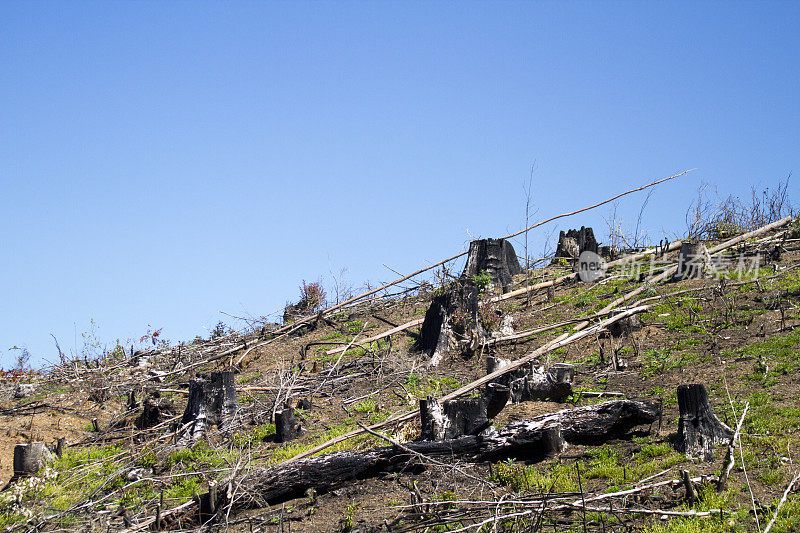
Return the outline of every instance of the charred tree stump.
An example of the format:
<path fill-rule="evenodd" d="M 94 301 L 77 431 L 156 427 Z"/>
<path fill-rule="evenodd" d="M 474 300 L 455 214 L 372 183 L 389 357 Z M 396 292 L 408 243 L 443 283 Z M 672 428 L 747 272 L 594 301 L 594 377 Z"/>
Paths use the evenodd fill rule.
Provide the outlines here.
<path fill-rule="evenodd" d="M 598 254 L 604 259 L 608 261 L 614 261 L 620 258 L 620 251 L 617 245 L 605 245 L 603 246 L 598 246 Z"/>
<path fill-rule="evenodd" d="M 566 443 L 600 443 L 612 438 L 624 436 L 637 426 L 654 423 L 661 414 L 660 402 L 650 401 L 618 400 L 543 415 L 530 420 L 516 421 L 487 435 L 467 436 L 445 441 L 419 441 L 402 445 L 414 452 L 441 461 L 457 459 L 474 462 L 491 461 L 513 458 L 528 460 L 541 460 L 549 454 L 561 452 Z M 304 495 L 311 487 L 319 494 L 324 494 L 354 480 L 372 478 L 387 472 L 399 471 L 421 463 L 418 456 L 396 446 L 389 446 L 363 451 L 344 451 L 287 462 L 268 468 L 253 468 L 244 470 L 224 482 L 247 490 L 238 492 L 234 502 L 226 501 L 223 494 L 217 508 L 232 504 L 233 511 L 249 508 L 278 504 Z"/>
<path fill-rule="evenodd" d="M 276 434 L 275 441 L 280 443 L 289 441 L 298 438 L 303 432 L 301 424 L 295 413 L 293 408 L 288 407 L 275 413 L 275 418 Z"/>
<path fill-rule="evenodd" d="M 13 464 L 13 470 L 14 472 L 12 480 L 35 474 L 45 467 L 47 461 L 51 453 L 43 442 L 34 442 L 26 444 L 18 444 L 14 447 Z"/>
<path fill-rule="evenodd" d="M 580 230 L 569 229 L 566 233 L 562 230 L 559 235 L 559 239 L 553 263 L 556 264 L 561 259 L 577 260 L 581 253 L 585 251 L 598 252 L 598 245 L 591 227 L 587 228 L 582 226 Z"/>
<path fill-rule="evenodd" d="M 440 441 L 453 439 L 466 435 L 476 435 L 489 427 L 490 421 L 487 416 L 487 405 L 483 398 L 460 399 L 447 401 L 442 405 L 435 399 L 429 398 L 425 400 L 420 400 L 420 412 L 423 440 L 429 440 Z"/>
<path fill-rule="evenodd" d="M 165 400 L 155 397 L 147 397 L 142 404 L 142 410 L 138 417 L 135 419 L 134 424 L 137 429 L 146 429 L 157 425 L 173 415 L 173 405 L 171 401 Z"/>
<path fill-rule="evenodd" d="M 217 372 L 211 374 L 210 379 L 194 379 L 190 382 L 189 397 L 181 422 L 185 429 L 178 441 L 179 444 L 190 446 L 202 438 L 211 426 L 216 426 L 220 428 L 230 427 L 238 409 L 238 403 L 235 389 L 233 372 Z"/>
<path fill-rule="evenodd" d="M 512 403 L 537 400 L 541 401 L 546 400 L 562 402 L 572 393 L 572 383 L 574 379 L 574 369 L 572 365 L 557 363 L 545 371 L 543 367 L 534 367 L 530 365 L 525 365 L 498 378 L 492 383 L 508 387 L 510 399 Z M 487 374 L 493 373 L 509 364 L 508 360 L 492 357 L 487 357 Z"/>
<path fill-rule="evenodd" d="M 419 347 L 430 354 L 430 366 L 437 366 L 449 353 L 471 354 L 485 337 L 486 333 L 481 322 L 478 306 L 479 289 L 470 283 L 460 280 L 453 283 L 444 294 L 434 297 L 424 319 L 420 332 Z"/>
<path fill-rule="evenodd" d="M 574 377 L 574 366 L 566 364 L 555 364 L 545 371 L 543 367 L 533 369 L 531 373 L 511 383 L 511 395 L 515 403 L 534 400 L 550 400 L 558 402 L 564 401 L 572 392 L 572 384 Z"/>
<path fill-rule="evenodd" d="M 471 242 L 466 263 L 462 277 L 469 279 L 485 270 L 491 276 L 494 283 L 499 284 L 504 292 L 508 291 L 513 283 L 513 276 L 523 273 L 512 244 L 504 239 L 482 239 Z"/>
<path fill-rule="evenodd" d="M 627 336 L 632 332 L 641 329 L 643 326 L 641 319 L 638 315 L 633 315 L 617 321 L 608 326 L 608 332 L 615 338 Z"/>
<path fill-rule="evenodd" d="M 711 258 L 704 243 L 699 243 L 683 242 L 678 255 L 678 267 L 672 279 L 676 281 L 687 279 L 695 279 L 704 277 L 711 265 Z"/>
<path fill-rule="evenodd" d="M 717 417 L 709 403 L 706 391 L 702 384 L 680 385 L 677 390 L 677 396 L 680 415 L 677 437 L 675 443 L 675 449 L 693 459 L 707 461 L 713 458 L 714 447 L 728 444 L 733 436 L 733 430 L 721 421 Z"/>

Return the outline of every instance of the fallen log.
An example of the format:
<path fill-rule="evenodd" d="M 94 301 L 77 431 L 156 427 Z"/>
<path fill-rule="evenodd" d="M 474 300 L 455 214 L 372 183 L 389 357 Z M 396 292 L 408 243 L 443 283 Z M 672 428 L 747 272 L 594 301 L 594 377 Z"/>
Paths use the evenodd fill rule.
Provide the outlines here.
<path fill-rule="evenodd" d="M 302 496 L 312 487 L 318 494 L 326 493 L 354 480 L 374 477 L 382 473 L 401 470 L 413 465 L 423 466 L 417 453 L 435 459 L 456 459 L 473 462 L 494 461 L 510 458 L 529 460 L 541 460 L 548 455 L 560 452 L 566 443 L 585 443 L 596 444 L 612 438 L 625 436 L 637 426 L 654 423 L 660 416 L 661 406 L 659 402 L 647 400 L 618 400 L 572 409 L 568 409 L 526 420 L 514 422 L 485 436 L 467 436 L 445 441 L 421 441 L 404 444 L 412 453 L 395 446 L 381 447 L 365 451 L 343 451 L 305 459 L 285 462 L 270 468 L 251 468 L 223 482 L 232 486 L 227 493 L 237 495 L 233 501 L 224 501 L 219 505 L 229 505 L 235 510 L 272 505 Z"/>
<path fill-rule="evenodd" d="M 489 383 L 506 373 L 537 359 L 543 355 L 597 333 L 616 321 L 623 319 L 628 316 L 649 310 L 650 306 L 645 305 L 627 309 L 587 329 L 569 335 L 565 334 L 543 345 L 520 359 L 514 361 L 508 366 L 480 378 L 440 398 L 439 402 L 453 399 Z M 360 429 L 335 437 L 297 455 L 288 461 L 296 461 L 313 455 L 333 445 L 346 440 L 362 433 L 365 430 Z M 372 430 L 410 420 L 419 414 L 417 409 L 394 416 L 383 422 L 370 426 Z"/>

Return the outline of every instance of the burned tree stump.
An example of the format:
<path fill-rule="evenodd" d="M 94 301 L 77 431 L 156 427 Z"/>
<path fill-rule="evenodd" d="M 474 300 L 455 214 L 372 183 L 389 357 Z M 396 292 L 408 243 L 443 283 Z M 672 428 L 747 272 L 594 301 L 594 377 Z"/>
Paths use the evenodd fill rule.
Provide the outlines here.
<path fill-rule="evenodd" d="M 466 263 L 462 277 L 470 279 L 484 271 L 490 274 L 494 283 L 501 285 L 503 292 L 507 292 L 513 283 L 513 276 L 523 272 L 512 244 L 504 239 L 482 239 L 471 242 Z"/>
<path fill-rule="evenodd" d="M 220 428 L 230 427 L 238 409 L 238 404 L 234 382 L 233 372 L 216 372 L 211 374 L 209 379 L 194 379 L 190 382 L 189 397 L 181 422 L 185 429 L 178 441 L 179 444 L 191 446 L 205 435 L 206 431 L 212 426 L 216 426 Z"/>
<path fill-rule="evenodd" d="M 614 322 L 608 326 L 608 332 L 615 338 L 627 336 L 632 332 L 641 329 L 643 326 L 641 319 L 638 315 L 633 315 Z"/>
<path fill-rule="evenodd" d="M 702 384 L 680 385 L 677 390 L 677 396 L 680 415 L 677 437 L 675 443 L 675 449 L 693 459 L 707 461 L 713 458 L 714 447 L 728 444 L 733 436 L 733 430 L 721 421 L 717 417 L 709 403 L 706 391 Z"/>
<path fill-rule="evenodd" d="M 466 435 L 476 435 L 491 425 L 487 415 L 487 406 L 484 398 L 474 398 L 451 400 L 441 404 L 435 399 L 429 398 L 425 400 L 420 400 L 420 412 L 422 431 L 422 439 L 439 441 L 457 438 Z"/>
<path fill-rule="evenodd" d="M 572 383 L 574 379 L 574 366 L 567 364 L 556 363 L 547 370 L 542 367 L 535 367 L 531 365 L 525 365 L 496 379 L 492 383 L 508 387 L 510 400 L 514 403 L 537 400 L 541 401 L 546 400 L 562 402 L 572 393 Z M 491 374 L 509 364 L 508 360 L 492 357 L 487 357 L 487 374 Z"/>
<path fill-rule="evenodd" d="M 142 411 L 133 423 L 137 429 L 146 429 L 157 425 L 173 415 L 173 405 L 171 401 L 162 399 L 157 397 L 147 397 L 142 404 Z"/>
<path fill-rule="evenodd" d="M 561 259 L 577 260 L 581 253 L 585 251 L 598 252 L 598 245 L 591 227 L 587 228 L 582 226 L 580 230 L 569 229 L 566 233 L 562 230 L 559 235 L 559 239 L 553 263 L 556 264 Z"/>
<path fill-rule="evenodd" d="M 673 277 L 673 281 L 702 278 L 711 267 L 711 258 L 704 243 L 700 243 L 682 242 L 678 257 L 678 266 Z"/>
<path fill-rule="evenodd" d="M 275 441 L 281 443 L 296 439 L 303 433 L 301 424 L 294 411 L 290 406 L 275 413 L 275 418 L 276 434 Z"/>
<path fill-rule="evenodd" d="M 26 444 L 17 444 L 14 449 L 13 462 L 14 480 L 37 473 L 45 467 L 47 461 L 51 455 L 51 453 L 43 442 L 33 442 Z"/>
<path fill-rule="evenodd" d="M 437 366 L 446 355 L 452 352 L 471 354 L 485 337 L 486 333 L 481 322 L 478 304 L 479 290 L 473 284 L 460 280 L 453 283 L 445 293 L 434 297 L 427 311 L 421 328 L 418 346 L 431 356 L 430 366 Z"/>

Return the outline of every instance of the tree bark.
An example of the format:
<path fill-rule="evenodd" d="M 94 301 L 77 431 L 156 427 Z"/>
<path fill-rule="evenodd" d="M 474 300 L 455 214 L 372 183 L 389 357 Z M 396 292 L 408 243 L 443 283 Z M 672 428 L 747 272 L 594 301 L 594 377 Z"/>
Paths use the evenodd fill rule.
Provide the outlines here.
<path fill-rule="evenodd" d="M 717 417 L 709 403 L 706 391 L 702 384 L 692 384 L 688 385 L 680 385 L 677 390 L 677 396 L 680 415 L 677 437 L 675 443 L 675 449 L 691 458 L 707 461 L 712 459 L 715 447 L 728 444 L 733 435 L 733 430 L 721 421 Z"/>
<path fill-rule="evenodd" d="M 501 285 L 503 292 L 507 292 L 513 283 L 513 276 L 523 272 L 512 244 L 504 239 L 482 239 L 471 242 L 466 263 L 462 276 L 469 279 L 485 270 L 491 276 L 494 283 Z"/>
<path fill-rule="evenodd" d="M 527 420 L 514 422 L 485 436 L 467 436 L 445 441 L 421 441 L 403 444 L 413 451 L 438 460 L 455 459 L 476 462 L 501 460 L 507 458 L 539 460 L 564 448 L 565 442 L 596 444 L 612 438 L 624 436 L 637 426 L 652 423 L 660 417 L 661 403 L 653 401 L 618 400 L 572 409 L 568 409 Z M 344 451 L 284 463 L 270 468 L 250 469 L 226 481 L 232 483 L 236 499 L 232 504 L 234 510 L 277 504 L 303 495 L 312 486 L 318 494 L 328 492 L 354 480 L 374 477 L 382 473 L 401 470 L 419 462 L 419 457 L 397 447 L 390 446 L 364 451 Z"/>
<path fill-rule="evenodd" d="M 215 425 L 220 428 L 229 427 L 232 423 L 238 409 L 238 404 L 234 382 L 233 372 L 216 372 L 211 374 L 210 379 L 195 379 L 190 382 L 189 397 L 181 422 L 185 429 L 178 441 L 179 444 L 190 446 L 202 438 L 210 427 Z"/>

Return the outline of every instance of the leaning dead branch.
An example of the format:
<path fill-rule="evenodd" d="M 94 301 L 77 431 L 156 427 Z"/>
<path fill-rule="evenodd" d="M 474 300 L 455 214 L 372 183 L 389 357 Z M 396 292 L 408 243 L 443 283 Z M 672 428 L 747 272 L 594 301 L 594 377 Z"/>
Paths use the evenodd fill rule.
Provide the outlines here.
<path fill-rule="evenodd" d="M 626 195 L 643 190 L 684 175 L 695 169 L 690 169 L 668 177 L 657 180 L 643 186 L 625 191 L 610 198 L 587 207 L 570 212 L 560 214 L 541 221 L 515 233 L 502 237 L 502 239 L 510 239 L 555 220 L 570 216 L 602 206 Z M 403 282 L 429 270 L 436 268 L 461 257 L 469 253 L 465 251 L 421 269 L 388 283 L 344 301 L 327 309 L 323 313 L 328 315 L 352 303 L 380 292 L 390 287 Z M 309 316 L 296 321 L 275 331 L 276 335 L 282 333 L 302 323 L 307 323 L 316 319 L 316 316 Z"/>

